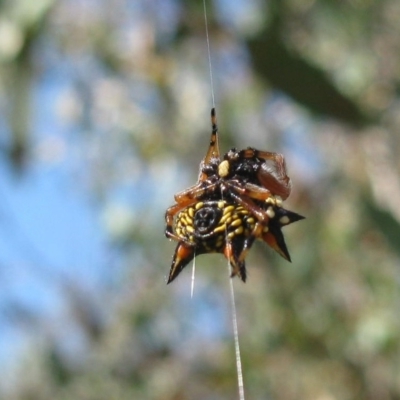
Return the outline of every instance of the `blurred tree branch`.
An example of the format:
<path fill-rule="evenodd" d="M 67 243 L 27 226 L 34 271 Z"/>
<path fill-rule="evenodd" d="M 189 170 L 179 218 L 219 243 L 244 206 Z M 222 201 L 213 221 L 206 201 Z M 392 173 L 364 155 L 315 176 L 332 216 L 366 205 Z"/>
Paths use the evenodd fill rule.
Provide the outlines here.
<path fill-rule="evenodd" d="M 247 45 L 251 53 L 254 68 L 258 75 L 267 81 L 276 89 L 280 90 L 296 101 L 305 106 L 318 115 L 334 118 L 357 127 L 363 126 L 372 122 L 361 110 L 357 103 L 340 92 L 325 71 L 313 65 L 300 55 L 289 49 L 283 39 L 282 22 L 285 16 L 283 2 L 273 1 L 271 7 L 272 18 L 267 27 L 255 37 L 248 40 Z"/>
<path fill-rule="evenodd" d="M 252 55 L 252 59 L 255 70 L 261 77 L 265 79 L 276 89 L 280 90 L 315 113 L 342 121 L 358 127 L 365 125 L 371 122 L 362 112 L 356 103 L 338 91 L 325 72 L 309 63 L 300 56 L 289 51 L 277 33 L 267 29 L 261 34 L 247 43 Z"/>

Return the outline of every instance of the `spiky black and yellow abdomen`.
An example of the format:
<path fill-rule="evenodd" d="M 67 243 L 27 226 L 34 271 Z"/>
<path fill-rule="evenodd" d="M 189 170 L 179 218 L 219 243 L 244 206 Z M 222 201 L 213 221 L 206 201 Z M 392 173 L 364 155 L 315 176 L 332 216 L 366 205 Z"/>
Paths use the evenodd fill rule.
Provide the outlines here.
<path fill-rule="evenodd" d="M 259 204 L 270 217 L 267 221 L 260 222 L 244 207 L 235 203 L 224 200 L 213 201 L 199 201 L 193 205 L 184 209 L 177 214 L 174 223 L 174 232 L 180 240 L 175 251 L 169 276 L 168 283 L 175 279 L 186 265 L 197 255 L 208 253 L 223 253 L 230 262 L 232 269 L 232 276 L 239 275 L 242 280 L 246 280 L 245 257 L 255 239 L 263 240 L 285 258 L 291 260 L 281 231 L 281 227 L 303 218 L 297 214 L 284 209 L 276 204 L 270 203 Z"/>
<path fill-rule="evenodd" d="M 234 205 L 221 200 L 222 201 L 200 201 L 193 206 L 185 209 L 178 214 L 175 223 L 175 234 L 185 241 L 197 247 L 198 254 L 203 253 L 222 252 L 226 240 L 233 240 L 240 237 L 250 235 L 255 225 L 255 221 L 243 207 Z"/>

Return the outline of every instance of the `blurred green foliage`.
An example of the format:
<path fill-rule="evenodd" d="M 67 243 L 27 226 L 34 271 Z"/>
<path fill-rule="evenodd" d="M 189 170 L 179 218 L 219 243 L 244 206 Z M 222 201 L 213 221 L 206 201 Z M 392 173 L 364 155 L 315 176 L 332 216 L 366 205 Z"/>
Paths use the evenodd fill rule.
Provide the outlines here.
<path fill-rule="evenodd" d="M 301 400 L 400 399 L 399 236 L 400 225 L 399 122 L 400 4 L 397 0 L 275 0 L 243 2 L 208 2 L 211 53 L 216 100 L 223 149 L 251 146 L 285 153 L 294 188 L 286 207 L 307 216 L 306 220 L 284 229 L 293 261 L 290 265 L 259 244 L 248 259 L 249 283 L 235 282 L 246 399 Z M 88 195 L 97 197 L 104 205 L 103 223 L 125 266 L 116 291 L 100 293 L 101 302 L 95 302 L 72 286 L 65 292 L 72 306 L 65 324 L 76 324 L 85 340 L 84 352 L 72 355 L 61 350 L 63 338 L 49 336 L 45 324 L 40 331 L 46 339 L 31 347 L 21 362 L 16 383 L 4 395 L 11 399 L 152 399 L 169 400 L 238 398 L 225 262 L 219 256 L 199 257 L 194 300 L 190 301 L 190 270 L 186 271 L 168 288 L 164 283 L 174 246 L 163 237 L 165 208 L 173 202 L 173 194 L 195 181 L 199 162 L 207 147 L 211 101 L 202 1 L 104 1 L 62 0 L 57 2 L 13 0 L 0 2 L 0 78 L 1 112 L 10 127 L 10 142 L 1 150 L 22 175 L 37 161 L 30 130 L 34 109 L 32 91 L 37 81 L 69 64 L 71 86 L 56 106 L 64 123 L 78 126 L 80 151 L 88 169 L 79 184 Z M 114 200 L 110 192 L 124 185 L 134 188 L 140 201 L 127 207 Z"/>

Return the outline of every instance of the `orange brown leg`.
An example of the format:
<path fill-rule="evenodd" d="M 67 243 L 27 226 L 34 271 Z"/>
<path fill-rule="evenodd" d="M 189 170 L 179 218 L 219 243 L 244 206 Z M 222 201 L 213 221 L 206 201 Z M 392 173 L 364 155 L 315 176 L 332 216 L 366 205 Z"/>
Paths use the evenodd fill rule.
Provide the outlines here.
<path fill-rule="evenodd" d="M 175 195 L 176 204 L 168 208 L 165 214 L 166 228 L 165 235 L 169 238 L 176 240 L 181 240 L 178 236 L 173 233 L 173 224 L 175 215 L 184 209 L 196 203 L 202 195 L 203 196 L 208 190 L 214 190 L 215 184 L 208 185 L 204 185 L 204 182 L 200 182 L 190 188 Z"/>
<path fill-rule="evenodd" d="M 224 255 L 229 262 L 232 270 L 231 275 L 231 279 L 235 276 L 239 276 L 242 281 L 245 282 L 247 277 L 247 274 L 245 266 L 245 260 L 240 260 L 241 251 L 237 255 L 238 251 L 234 249 L 234 244 L 228 239 L 223 250 Z"/>

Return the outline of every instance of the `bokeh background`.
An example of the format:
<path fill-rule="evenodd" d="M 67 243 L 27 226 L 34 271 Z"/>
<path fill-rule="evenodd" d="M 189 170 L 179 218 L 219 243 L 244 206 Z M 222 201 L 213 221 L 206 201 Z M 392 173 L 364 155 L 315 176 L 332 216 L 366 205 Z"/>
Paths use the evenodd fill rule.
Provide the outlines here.
<path fill-rule="evenodd" d="M 164 210 L 173 203 L 173 194 L 196 182 L 199 163 L 207 148 L 210 130 L 209 114 L 212 103 L 202 0 L 1 0 L 0 9 L 0 398 L 13 400 L 58 399 L 222 400 L 238 398 L 227 265 L 221 255 L 202 256 L 197 259 L 194 298 L 190 299 L 190 266 L 168 287 L 165 282 L 175 244 L 164 238 Z M 251 147 L 284 153 L 294 188 L 285 206 L 308 218 L 284 229 L 293 262 L 289 264 L 259 242 L 248 257 L 248 283 L 234 280 L 246 399 L 297 400 L 400 400 L 400 224 L 400 90 L 400 2 L 396 0 L 207 0 L 212 70 L 222 149 Z"/>

